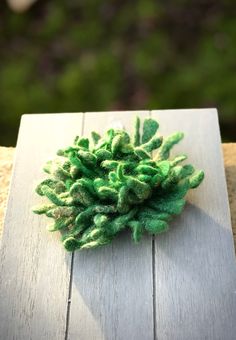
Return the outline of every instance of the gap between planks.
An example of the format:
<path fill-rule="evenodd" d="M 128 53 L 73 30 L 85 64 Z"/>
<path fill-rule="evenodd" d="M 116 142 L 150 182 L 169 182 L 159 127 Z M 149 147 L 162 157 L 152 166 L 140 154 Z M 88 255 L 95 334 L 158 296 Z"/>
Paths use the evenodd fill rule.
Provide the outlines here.
<path fill-rule="evenodd" d="M 152 238 L 152 272 L 153 288 L 152 286 L 153 292 L 152 296 L 153 298 L 153 339 L 155 340 L 157 339 L 156 330 L 156 278 L 155 261 L 155 236 L 153 233 Z M 149 112 L 149 116 L 151 119 L 152 115 L 151 111 L 149 111 Z"/>
<path fill-rule="evenodd" d="M 67 305 L 66 314 L 66 319 L 65 336 L 65 340 L 69 339 L 68 338 L 69 330 L 70 316 L 71 298 L 72 292 L 73 274 L 74 262 L 75 252 L 73 251 L 71 255 L 70 269 L 70 273 L 69 288 Z M 82 121 L 81 136 L 85 135 L 84 134 L 84 126 L 85 118 L 85 114 L 83 111 L 82 116 Z"/>

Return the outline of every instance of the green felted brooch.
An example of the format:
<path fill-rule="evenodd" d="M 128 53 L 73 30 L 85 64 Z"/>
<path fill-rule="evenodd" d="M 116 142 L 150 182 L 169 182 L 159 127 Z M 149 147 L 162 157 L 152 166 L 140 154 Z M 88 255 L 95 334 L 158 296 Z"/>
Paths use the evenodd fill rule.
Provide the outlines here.
<path fill-rule="evenodd" d="M 142 134 L 140 132 L 140 119 L 136 118 L 135 132 L 132 140 L 128 131 L 109 129 L 103 137 L 92 131 L 92 143 L 89 139 L 76 137 L 72 146 L 57 152 L 59 157 L 45 165 L 44 171 L 50 175 L 36 187 L 36 193 L 49 199 L 49 203 L 34 208 L 33 211 L 38 214 L 44 214 L 54 221 L 48 227 L 49 231 L 61 230 L 63 246 L 69 251 L 73 251 L 77 249 L 93 248 L 110 243 L 119 232 L 125 228 L 130 229 L 134 241 L 138 243 L 144 233 L 157 234 L 166 231 L 173 215 L 180 214 L 185 204 L 185 196 L 189 190 L 197 187 L 204 178 L 204 172 L 195 170 L 191 164 L 180 165 L 188 156 L 181 155 L 169 160 L 170 149 L 184 137 L 183 133 L 177 132 L 164 139 L 156 134 L 159 126 L 157 122 L 150 118 L 144 120 Z"/>

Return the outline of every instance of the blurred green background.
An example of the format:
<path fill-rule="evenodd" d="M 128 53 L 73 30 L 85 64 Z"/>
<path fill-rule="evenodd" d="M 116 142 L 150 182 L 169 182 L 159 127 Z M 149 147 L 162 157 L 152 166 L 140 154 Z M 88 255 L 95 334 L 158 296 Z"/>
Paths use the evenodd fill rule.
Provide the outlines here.
<path fill-rule="evenodd" d="M 111 0 L 107 1 L 89 0 L 67 0 L 47 1 L 39 0 L 26 11 L 17 14 L 2 0 L 0 6 L 0 145 L 15 145 L 21 113 L 32 113 L 127 109 L 151 109 L 217 107 L 219 111 L 222 136 L 224 141 L 236 141 L 236 115 L 235 111 L 236 101 L 236 24 L 235 20 L 236 4 L 235 0 L 191 0 L 161 1 L 139 0 L 135 1 Z"/>

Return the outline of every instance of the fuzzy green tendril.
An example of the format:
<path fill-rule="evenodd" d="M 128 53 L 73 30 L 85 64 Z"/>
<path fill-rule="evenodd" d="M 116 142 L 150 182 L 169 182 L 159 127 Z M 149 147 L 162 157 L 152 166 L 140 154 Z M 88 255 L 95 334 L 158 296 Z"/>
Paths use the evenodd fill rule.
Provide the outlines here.
<path fill-rule="evenodd" d="M 127 228 L 131 230 L 133 240 L 138 243 L 145 231 L 151 234 L 157 234 L 168 230 L 168 223 L 174 215 L 180 214 L 185 204 L 185 196 L 189 189 L 196 188 L 204 178 L 204 172 L 195 170 L 191 164 L 181 165 L 179 164 L 187 158 L 184 154 L 169 160 L 170 149 L 183 138 L 183 133 L 177 132 L 164 139 L 156 134 L 159 126 L 157 122 L 150 118 L 144 120 L 142 134 L 140 134 L 140 119 L 137 117 L 133 141 L 125 130 L 109 129 L 103 138 L 95 132 L 91 132 L 93 143 L 86 138 L 76 137 L 73 145 L 57 152 L 60 157 L 45 164 L 44 171 L 50 175 L 36 187 L 36 191 L 39 195 L 47 197 L 50 203 L 33 208 L 33 211 L 38 214 L 44 214 L 54 221 L 48 227 L 49 231 L 61 230 L 63 246 L 69 251 L 92 248 L 110 243 L 121 230 Z"/>

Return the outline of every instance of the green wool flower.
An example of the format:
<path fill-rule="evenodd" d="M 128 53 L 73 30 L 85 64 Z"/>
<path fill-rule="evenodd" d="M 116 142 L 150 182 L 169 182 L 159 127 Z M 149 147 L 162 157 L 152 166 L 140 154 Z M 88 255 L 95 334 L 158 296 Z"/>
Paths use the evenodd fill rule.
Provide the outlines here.
<path fill-rule="evenodd" d="M 173 215 L 180 214 L 185 204 L 185 196 L 189 189 L 196 188 L 204 178 L 204 172 L 195 170 L 191 164 L 181 165 L 179 164 L 187 158 L 184 154 L 169 160 L 170 149 L 183 138 L 183 133 L 177 132 L 164 139 L 156 134 L 159 126 L 157 122 L 150 118 L 144 120 L 142 135 L 140 131 L 140 119 L 137 117 L 133 141 L 127 131 L 109 129 L 103 138 L 97 132 L 92 132 L 93 144 L 89 139 L 76 137 L 73 145 L 57 152 L 59 157 L 45 165 L 44 171 L 50 175 L 36 187 L 36 192 L 40 195 L 48 198 L 49 204 L 36 207 L 32 210 L 38 214 L 44 214 L 52 219 L 53 223 L 48 226 L 49 231 L 61 230 L 63 246 L 69 251 L 73 251 L 77 249 L 93 248 L 110 243 L 119 232 L 126 228 L 131 230 L 133 240 L 138 243 L 144 233 L 156 234 L 166 231 Z"/>

